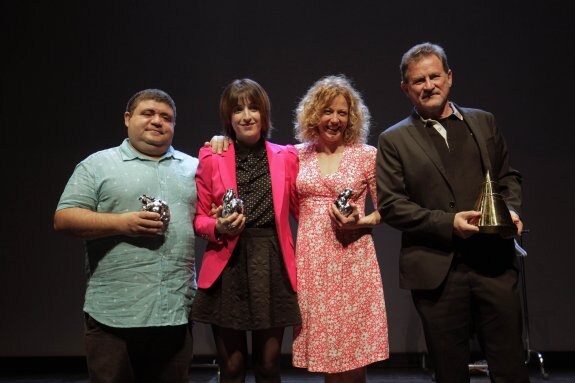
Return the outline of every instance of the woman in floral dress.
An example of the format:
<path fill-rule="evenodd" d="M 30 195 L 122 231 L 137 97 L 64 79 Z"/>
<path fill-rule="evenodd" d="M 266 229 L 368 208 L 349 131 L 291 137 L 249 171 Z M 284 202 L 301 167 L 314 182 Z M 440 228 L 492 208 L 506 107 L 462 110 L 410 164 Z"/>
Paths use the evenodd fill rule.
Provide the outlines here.
<path fill-rule="evenodd" d="M 293 365 L 325 374 L 325 382 L 366 382 L 366 365 L 389 358 L 387 323 L 382 280 L 370 229 L 381 222 L 377 210 L 365 215 L 365 203 L 368 193 L 376 207 L 376 187 L 375 172 L 376 148 L 365 144 L 369 130 L 370 114 L 361 97 L 345 76 L 327 76 L 315 83 L 301 100 L 297 109 L 295 130 L 296 138 L 302 143 L 297 145 L 300 166 L 297 181 L 300 214 L 297 234 L 296 259 L 298 299 L 303 324 L 295 333 L 293 347 Z M 334 201 L 346 187 L 353 190 L 349 205 L 352 209 L 348 216 L 340 213 Z"/>

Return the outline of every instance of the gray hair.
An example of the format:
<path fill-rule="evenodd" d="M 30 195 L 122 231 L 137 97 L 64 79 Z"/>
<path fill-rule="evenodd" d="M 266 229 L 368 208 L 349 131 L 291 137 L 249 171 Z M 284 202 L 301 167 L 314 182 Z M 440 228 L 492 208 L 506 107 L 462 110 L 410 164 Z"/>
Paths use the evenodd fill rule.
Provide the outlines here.
<path fill-rule="evenodd" d="M 418 44 L 409 49 L 402 57 L 400 65 L 400 72 L 402 81 L 407 81 L 406 74 L 408 66 L 412 63 L 418 61 L 422 58 L 427 56 L 434 55 L 438 57 L 441 61 L 443 66 L 444 71 L 447 73 L 450 69 L 448 63 L 446 54 L 443 48 L 439 45 L 428 42 L 423 42 L 425 43 Z"/>

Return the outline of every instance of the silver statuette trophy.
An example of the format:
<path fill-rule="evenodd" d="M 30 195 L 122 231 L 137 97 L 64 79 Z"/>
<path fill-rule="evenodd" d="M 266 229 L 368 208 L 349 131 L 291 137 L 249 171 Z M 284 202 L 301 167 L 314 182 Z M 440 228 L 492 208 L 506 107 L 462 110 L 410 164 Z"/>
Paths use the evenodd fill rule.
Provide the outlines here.
<path fill-rule="evenodd" d="M 143 205 L 141 210 L 144 211 L 154 212 L 160 214 L 160 219 L 164 225 L 164 231 L 167 229 L 170 218 L 170 210 L 168 204 L 164 201 L 157 198 L 151 197 L 142 194 L 139 198 Z"/>
<path fill-rule="evenodd" d="M 242 199 L 237 198 L 236 194 L 234 190 L 230 188 L 226 192 L 223 197 L 222 205 L 223 205 L 222 217 L 226 217 L 236 212 L 240 214 L 244 214 L 244 204 Z"/>
<path fill-rule="evenodd" d="M 353 209 L 349 203 L 350 198 L 353 194 L 353 190 L 349 188 L 346 188 L 341 192 L 335 200 L 334 202 L 339 211 L 344 215 L 347 216 L 351 213 Z"/>

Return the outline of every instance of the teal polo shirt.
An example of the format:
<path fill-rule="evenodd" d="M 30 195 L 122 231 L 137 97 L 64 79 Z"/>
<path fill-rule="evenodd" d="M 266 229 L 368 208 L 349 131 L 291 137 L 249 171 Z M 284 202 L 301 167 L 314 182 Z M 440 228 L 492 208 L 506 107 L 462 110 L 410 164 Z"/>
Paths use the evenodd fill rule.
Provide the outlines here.
<path fill-rule="evenodd" d="M 143 194 L 166 201 L 170 209 L 171 219 L 165 234 L 156 238 L 114 236 L 86 241 L 86 266 L 87 280 L 84 311 L 99 322 L 109 326 L 125 328 L 176 325 L 186 324 L 193 297 L 197 288 L 196 282 L 194 246 L 193 218 L 196 210 L 197 196 L 195 181 L 198 159 L 172 148 L 158 161 L 141 156 L 125 139 L 121 146 L 97 152 L 86 158 L 77 165 L 65 188 L 56 209 L 77 207 L 105 213 L 118 213 L 142 210 L 142 202 L 138 199 Z"/>

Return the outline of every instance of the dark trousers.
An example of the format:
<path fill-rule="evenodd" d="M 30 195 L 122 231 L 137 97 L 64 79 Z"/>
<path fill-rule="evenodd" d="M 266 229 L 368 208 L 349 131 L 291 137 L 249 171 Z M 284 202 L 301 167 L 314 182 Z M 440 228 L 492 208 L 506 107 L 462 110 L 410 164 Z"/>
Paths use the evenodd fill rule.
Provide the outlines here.
<path fill-rule="evenodd" d="M 90 382 L 95 383 L 189 383 L 188 371 L 192 360 L 193 346 L 191 331 L 188 325 L 142 328 L 114 328 L 102 324 L 85 314 L 85 341 Z"/>
<path fill-rule="evenodd" d="M 529 382 L 528 370 L 525 364 L 525 355 L 522 334 L 521 304 L 517 288 L 517 271 L 511 268 L 496 276 L 487 276 L 477 272 L 463 262 L 453 266 L 443 284 L 435 290 L 412 290 L 412 297 L 422 322 L 426 341 L 437 383 L 456 383 L 469 382 L 470 337 L 473 329 L 475 331 L 488 363 L 491 382 L 504 383 L 520 383 Z"/>

